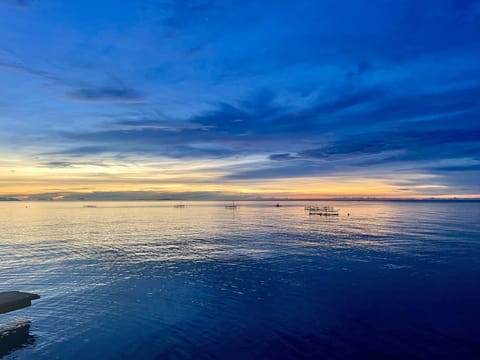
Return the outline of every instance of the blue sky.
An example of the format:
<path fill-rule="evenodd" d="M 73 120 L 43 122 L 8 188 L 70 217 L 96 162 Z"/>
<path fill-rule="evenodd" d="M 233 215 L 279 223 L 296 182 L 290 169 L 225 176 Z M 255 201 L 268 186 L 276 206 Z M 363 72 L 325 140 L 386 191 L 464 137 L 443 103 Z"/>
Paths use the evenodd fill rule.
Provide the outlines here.
<path fill-rule="evenodd" d="M 75 193 L 116 193 L 139 192 L 195 194 L 242 194 L 246 196 L 385 196 L 394 197 L 427 196 L 475 196 L 480 194 L 480 1 L 461 0 L 281 1 L 148 0 L 130 1 L 96 1 L 0 0 L 0 171 L 1 194 L 14 196 L 41 194 L 68 196 Z"/>

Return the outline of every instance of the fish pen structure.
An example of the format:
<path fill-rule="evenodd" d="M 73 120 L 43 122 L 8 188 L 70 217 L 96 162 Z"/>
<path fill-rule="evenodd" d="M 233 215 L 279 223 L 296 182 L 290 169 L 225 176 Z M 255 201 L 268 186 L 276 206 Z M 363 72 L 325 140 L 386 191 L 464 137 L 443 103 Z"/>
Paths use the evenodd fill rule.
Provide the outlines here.
<path fill-rule="evenodd" d="M 339 210 L 334 208 L 333 206 L 323 206 L 321 207 L 309 207 L 309 208 L 305 210 L 309 210 L 309 215 L 331 216 L 338 216 L 339 214 Z"/>

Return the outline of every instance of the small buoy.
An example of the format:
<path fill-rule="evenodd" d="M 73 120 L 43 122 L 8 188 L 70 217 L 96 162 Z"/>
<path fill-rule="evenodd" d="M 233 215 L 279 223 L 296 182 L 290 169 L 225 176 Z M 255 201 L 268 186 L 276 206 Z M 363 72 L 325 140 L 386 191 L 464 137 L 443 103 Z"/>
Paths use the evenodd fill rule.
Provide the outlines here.
<path fill-rule="evenodd" d="M 347 213 L 347 216 L 350 216 L 350 213 Z"/>

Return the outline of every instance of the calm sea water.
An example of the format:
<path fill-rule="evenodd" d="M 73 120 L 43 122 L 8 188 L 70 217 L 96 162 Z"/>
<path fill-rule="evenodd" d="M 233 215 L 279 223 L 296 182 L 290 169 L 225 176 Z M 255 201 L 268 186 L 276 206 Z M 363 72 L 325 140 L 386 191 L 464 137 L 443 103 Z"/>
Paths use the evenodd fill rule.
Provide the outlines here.
<path fill-rule="evenodd" d="M 304 203 L 284 202 L 278 209 L 268 202 L 240 202 L 237 210 L 227 210 L 221 202 L 191 202 L 184 208 L 174 208 L 172 202 L 98 202 L 96 208 L 84 208 L 81 202 L 0 202 L 0 291 L 19 290 L 34 292 L 42 296 L 32 307 L 0 316 L 0 355 L 8 359 L 281 359 L 286 358 L 345 359 L 356 358 L 377 359 L 476 359 L 480 358 L 480 202 L 336 202 L 331 204 L 341 209 L 340 217 L 309 216 L 303 209 Z M 1 340 L 7 327 L 19 330 L 14 340 Z"/>

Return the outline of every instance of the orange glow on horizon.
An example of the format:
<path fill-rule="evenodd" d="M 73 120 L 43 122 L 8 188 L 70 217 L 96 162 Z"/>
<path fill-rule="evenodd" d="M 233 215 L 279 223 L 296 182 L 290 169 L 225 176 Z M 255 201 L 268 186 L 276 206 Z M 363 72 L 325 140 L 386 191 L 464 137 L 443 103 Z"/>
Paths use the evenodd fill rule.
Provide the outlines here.
<path fill-rule="evenodd" d="M 419 174 L 399 175 L 370 178 L 355 178 L 351 176 L 333 176 L 251 180 L 223 180 L 228 173 L 223 169 L 232 163 L 225 160 L 182 163 L 167 160 L 160 162 L 140 162 L 136 164 L 111 163 L 107 166 L 88 165 L 69 167 L 43 167 L 30 165 L 26 162 L 14 161 L 0 163 L 0 197 L 14 197 L 24 200 L 39 194 L 44 194 L 53 200 L 61 200 L 73 194 L 145 192 L 156 193 L 160 196 L 190 193 L 219 194 L 249 198 L 297 199 L 322 198 L 433 198 L 480 198 L 480 194 L 451 194 L 449 188 L 438 183 L 436 177 Z M 413 178 L 422 180 L 424 184 L 401 189 L 396 185 L 400 179 L 407 181 Z M 235 164 L 241 166 L 247 160 L 238 160 Z"/>

